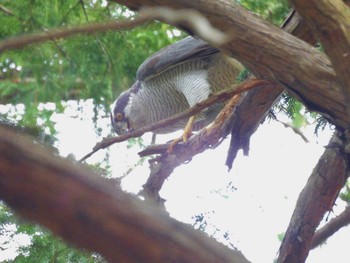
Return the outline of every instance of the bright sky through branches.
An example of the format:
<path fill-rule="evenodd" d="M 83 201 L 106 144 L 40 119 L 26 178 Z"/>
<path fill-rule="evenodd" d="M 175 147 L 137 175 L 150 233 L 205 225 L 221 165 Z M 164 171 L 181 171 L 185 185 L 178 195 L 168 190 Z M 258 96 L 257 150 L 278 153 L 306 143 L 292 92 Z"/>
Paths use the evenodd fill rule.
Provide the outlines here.
<path fill-rule="evenodd" d="M 218 148 L 197 156 L 188 164 L 183 165 L 176 169 L 164 185 L 160 194 L 167 200 L 166 206 L 171 216 L 179 220 L 194 225 L 194 216 L 202 214 L 207 222 L 206 232 L 226 244 L 232 244 L 242 250 L 245 255 L 253 262 L 261 263 L 270 262 L 275 258 L 280 243 L 277 236 L 285 231 L 299 193 L 304 186 L 308 177 L 323 151 L 323 146 L 327 144 L 332 132 L 328 128 L 317 137 L 313 133 L 314 126 L 303 127 L 303 132 L 310 142 L 306 143 L 290 129 L 275 121 L 266 121 L 251 138 L 250 156 L 246 157 L 239 155 L 234 164 L 232 171 L 228 173 L 224 163 L 229 140 L 228 139 Z M 88 100 L 79 104 L 71 101 L 64 114 L 54 114 L 53 119 L 56 123 L 59 139 L 57 146 L 63 156 L 72 154 L 78 159 L 91 150 L 97 141 L 110 134 L 109 118 L 102 113 L 97 122 L 98 127 L 102 128 L 100 137 L 94 132 L 95 128 L 92 119 L 92 101 Z M 147 178 L 149 172 L 147 160 L 140 166 L 135 166 L 139 159 L 137 153 L 141 149 L 137 146 L 127 149 L 127 141 L 110 147 L 109 152 L 113 176 L 124 176 L 130 168 L 136 167 L 122 180 L 122 186 L 126 191 L 137 193 Z M 307 262 L 314 263 L 330 262 L 334 257 L 341 258 L 346 258 L 346 250 L 341 248 L 348 240 L 350 230 L 348 228 L 337 233 L 328 241 L 327 245 L 312 251 Z M 102 162 L 106 151 L 100 151 L 87 161 L 91 162 Z M 168 135 L 158 136 L 158 142 L 165 142 L 179 135 Z M 338 202 L 334 214 L 341 212 L 345 204 Z M 148 144 L 151 140 L 150 134 L 145 134 L 143 143 Z M 77 107 L 83 108 L 83 114 L 77 115 Z M 0 252 L 2 259 L 7 250 Z M 224 236 L 228 237 L 229 241 L 225 240 Z"/>

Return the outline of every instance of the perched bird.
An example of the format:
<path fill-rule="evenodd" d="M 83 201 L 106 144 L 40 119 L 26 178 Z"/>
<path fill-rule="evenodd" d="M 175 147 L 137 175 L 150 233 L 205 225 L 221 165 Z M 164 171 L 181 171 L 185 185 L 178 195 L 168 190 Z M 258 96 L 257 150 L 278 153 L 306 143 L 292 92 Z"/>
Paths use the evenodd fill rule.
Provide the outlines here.
<path fill-rule="evenodd" d="M 136 82 L 127 90 L 122 93 L 115 101 L 112 112 L 112 124 L 118 136 L 141 128 L 172 116 L 181 112 L 208 98 L 211 94 L 227 88 L 236 81 L 236 77 L 243 68 L 239 62 L 225 55 L 217 49 L 212 47 L 202 40 L 189 36 L 160 50 L 145 60 L 139 68 L 136 75 Z M 154 133 L 169 133 L 186 127 L 185 132 L 187 137 L 191 129 L 198 130 L 210 124 L 215 118 L 224 105 L 221 104 L 211 106 L 194 117 L 189 120 L 190 124 L 186 126 L 187 120 L 180 120 L 172 125 L 155 130 Z"/>

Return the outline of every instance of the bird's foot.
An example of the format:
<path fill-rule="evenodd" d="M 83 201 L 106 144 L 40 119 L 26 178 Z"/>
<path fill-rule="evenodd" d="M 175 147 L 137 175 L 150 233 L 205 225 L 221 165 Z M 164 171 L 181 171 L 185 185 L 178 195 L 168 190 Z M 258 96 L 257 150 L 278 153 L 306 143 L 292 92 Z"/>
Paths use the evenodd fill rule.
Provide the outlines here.
<path fill-rule="evenodd" d="M 175 145 L 180 142 L 183 141 L 185 143 L 187 143 L 188 139 L 192 134 L 192 128 L 195 118 L 195 116 L 191 116 L 189 119 L 188 123 L 187 123 L 182 136 L 181 137 L 176 139 L 171 142 L 168 149 L 168 153 L 172 153 Z"/>
<path fill-rule="evenodd" d="M 169 154 L 173 152 L 175 145 L 179 143 L 180 142 L 182 142 L 187 143 L 188 141 L 188 137 L 189 139 L 192 134 L 192 132 L 190 131 L 184 131 L 183 135 L 180 137 L 175 139 L 170 143 L 167 151 Z"/>

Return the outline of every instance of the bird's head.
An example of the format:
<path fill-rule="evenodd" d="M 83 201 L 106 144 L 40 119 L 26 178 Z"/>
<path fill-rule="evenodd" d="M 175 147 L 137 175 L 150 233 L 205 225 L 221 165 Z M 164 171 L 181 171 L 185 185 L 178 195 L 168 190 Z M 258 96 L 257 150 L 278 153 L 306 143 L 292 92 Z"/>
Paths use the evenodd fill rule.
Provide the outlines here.
<path fill-rule="evenodd" d="M 113 108 L 111 112 L 111 121 L 115 132 L 119 135 L 125 134 L 132 131 L 132 129 L 129 122 L 129 118 L 127 115 L 127 111 L 126 110 L 128 106 L 131 94 L 129 90 L 123 92 L 116 100 L 113 105 Z"/>
<path fill-rule="evenodd" d="M 137 80 L 131 88 L 121 93 L 112 106 L 113 108 L 111 112 L 111 119 L 112 125 L 116 133 L 120 135 L 128 133 L 138 129 L 146 124 L 144 116 L 145 116 L 144 111 L 139 105 L 138 100 L 138 94 L 137 96 L 141 84 Z"/>

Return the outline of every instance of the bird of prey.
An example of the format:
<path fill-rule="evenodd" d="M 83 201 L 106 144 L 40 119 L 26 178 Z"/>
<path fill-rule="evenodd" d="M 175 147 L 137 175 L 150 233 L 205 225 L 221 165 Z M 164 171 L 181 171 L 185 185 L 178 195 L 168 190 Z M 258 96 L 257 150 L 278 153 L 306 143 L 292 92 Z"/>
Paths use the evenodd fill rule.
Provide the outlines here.
<path fill-rule="evenodd" d="M 208 98 L 211 94 L 227 88 L 235 82 L 238 74 L 243 68 L 241 64 L 234 59 L 227 56 L 214 47 L 199 39 L 190 36 L 164 48 L 152 55 L 142 63 L 137 72 L 136 77 L 136 82 L 119 96 L 114 103 L 111 118 L 115 132 L 119 135 L 134 131 L 163 119 L 170 117 L 183 111 Z M 186 126 L 187 120 L 180 120 L 173 124 L 153 131 L 153 133 L 169 133 L 186 127 L 184 139 L 185 141 L 190 129 L 198 130 L 206 126 L 212 122 L 223 106 L 221 103 L 210 107 L 190 119 L 190 125 Z"/>

